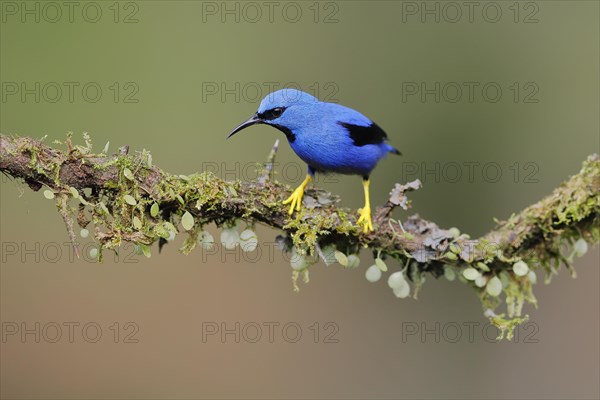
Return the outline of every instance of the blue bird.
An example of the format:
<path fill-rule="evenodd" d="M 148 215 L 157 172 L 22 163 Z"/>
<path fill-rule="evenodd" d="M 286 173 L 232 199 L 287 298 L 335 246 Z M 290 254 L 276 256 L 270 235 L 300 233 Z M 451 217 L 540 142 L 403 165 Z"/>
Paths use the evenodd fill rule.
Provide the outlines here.
<path fill-rule="evenodd" d="M 362 176 L 365 200 L 365 205 L 359 212 L 358 223 L 365 233 L 373 230 L 369 192 L 369 176 L 379 161 L 389 153 L 401 154 L 398 150 L 386 143 L 387 135 L 378 125 L 357 111 L 339 104 L 320 101 L 310 94 L 294 89 L 283 89 L 269 94 L 262 100 L 257 112 L 250 118 L 239 125 L 229 134 L 228 138 L 245 128 L 257 124 L 269 125 L 283 132 L 293 150 L 309 166 L 306 178 L 282 204 L 290 204 L 289 215 L 301 208 L 305 188 L 317 172 L 330 172 Z"/>

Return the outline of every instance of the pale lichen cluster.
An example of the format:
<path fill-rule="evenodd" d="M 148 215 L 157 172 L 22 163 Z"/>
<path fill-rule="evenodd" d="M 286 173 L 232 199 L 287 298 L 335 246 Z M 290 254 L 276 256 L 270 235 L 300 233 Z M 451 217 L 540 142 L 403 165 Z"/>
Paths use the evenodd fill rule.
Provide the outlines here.
<path fill-rule="evenodd" d="M 410 204 L 404 192 L 420 188 L 419 182 L 396 186 L 385 206 L 381 207 L 374 220 L 379 226 L 374 234 L 361 234 L 354 212 L 336 206 L 337 199 L 329 193 L 308 190 L 303 209 L 290 218 L 281 202 L 290 189 L 271 179 L 260 179 L 256 182 L 224 181 L 210 172 L 187 175 L 167 174 L 153 165 L 151 153 L 146 150 L 130 155 L 126 146 L 113 155 L 108 155 L 108 142 L 101 153 L 93 154 L 91 138 L 85 133 L 83 145 L 73 145 L 69 134 L 63 151 L 52 148 L 35 139 L 2 137 L 1 170 L 28 183 L 35 191 L 45 186 L 44 197 L 55 200 L 72 242 L 77 243 L 74 225 L 76 220 L 80 236 L 86 238 L 91 235 L 98 244 L 90 256 L 102 260 L 104 250 L 118 251 L 125 241 L 134 243 L 138 252 L 150 258 L 155 242 L 159 249 L 180 234 L 186 235 L 180 251 L 187 255 L 198 246 L 209 251 L 217 243 L 206 227 L 213 222 L 221 231 L 219 241 L 227 250 L 238 246 L 244 251 L 254 251 L 259 243 L 253 226 L 261 222 L 286 233 L 278 242 L 290 255 L 294 286 L 301 275 L 307 283 L 309 269 L 321 260 L 328 264 L 337 263 L 346 268 L 359 268 L 359 253 L 363 248 L 372 251 L 374 261 L 365 271 L 368 282 L 376 282 L 389 272 L 387 284 L 398 298 L 416 297 L 427 275 L 463 282 L 477 292 L 490 320 L 510 339 L 514 325 L 527 319 L 522 310 L 525 303 L 537 305 L 532 289 L 537 280 L 536 272 L 543 271 L 548 282 L 562 263 L 573 272 L 573 257 L 585 255 L 589 243 L 597 243 L 600 238 L 599 219 L 600 161 L 597 155 L 586 160 L 580 173 L 561 185 L 552 195 L 512 216 L 484 237 L 474 240 L 456 228 L 441 229 L 435 224 L 415 216 L 402 223 L 391 218 L 392 209 L 397 206 L 408 208 Z M 500 304 L 503 293 L 507 313 L 497 314 L 493 312 Z M 272 173 L 271 169 L 258 165 L 262 172 Z"/>

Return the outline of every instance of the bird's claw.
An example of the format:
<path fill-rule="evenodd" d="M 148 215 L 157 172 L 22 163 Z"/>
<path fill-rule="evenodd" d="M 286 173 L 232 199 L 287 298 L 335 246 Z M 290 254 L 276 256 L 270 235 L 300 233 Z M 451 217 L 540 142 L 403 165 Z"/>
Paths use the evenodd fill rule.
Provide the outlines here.
<path fill-rule="evenodd" d="M 373 228 L 371 216 L 371 210 L 369 206 L 367 206 L 359 210 L 359 217 L 357 222 L 359 226 L 362 226 L 364 234 L 370 232 L 374 230 Z"/>
<path fill-rule="evenodd" d="M 298 186 L 300 187 L 296 188 L 290 197 L 282 202 L 283 205 L 290 204 L 290 207 L 288 213 L 290 215 L 292 215 L 295 209 L 298 211 L 300 210 L 303 198 L 304 192 L 304 187 L 302 186 Z"/>

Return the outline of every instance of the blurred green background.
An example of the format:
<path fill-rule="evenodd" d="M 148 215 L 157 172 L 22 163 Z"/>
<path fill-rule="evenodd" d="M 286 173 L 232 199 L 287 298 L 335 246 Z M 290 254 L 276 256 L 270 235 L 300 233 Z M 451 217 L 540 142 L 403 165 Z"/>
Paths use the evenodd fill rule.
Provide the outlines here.
<path fill-rule="evenodd" d="M 1 1 L 0 74 L 2 85 L 0 132 L 62 140 L 70 130 L 80 142 L 82 132 L 90 132 L 98 152 L 109 140 L 111 152 L 126 143 L 134 150 L 151 149 L 155 164 L 172 173 L 186 174 L 209 168 L 224 178 L 252 179 L 254 162 L 263 162 L 279 132 L 263 126 L 253 127 L 225 142 L 226 133 L 253 113 L 269 88 L 298 87 L 317 96 L 356 108 L 379 123 L 404 155 L 383 160 L 372 176 L 372 202 L 381 205 L 394 183 L 420 178 L 425 186 L 412 196 L 415 211 L 445 227 L 456 226 L 475 237 L 493 228 L 493 217 L 504 218 L 546 195 L 563 180 L 577 171 L 588 154 L 599 151 L 599 3 L 593 1 L 473 2 L 472 14 L 464 3 L 380 1 L 212 2 L 190 1 L 75 2 L 71 11 L 61 2 Z M 564 272 L 549 285 L 536 287 L 540 310 L 527 309 L 533 324 L 514 342 L 495 343 L 482 337 L 485 320 L 475 293 L 462 284 L 429 278 L 418 301 L 396 299 L 384 281 L 369 285 L 363 271 L 373 260 L 365 252 L 359 270 L 347 271 L 319 264 L 311 269 L 311 282 L 297 294 L 291 291 L 289 262 L 279 253 L 250 256 L 238 252 L 182 256 L 174 245 L 146 260 L 130 253 L 100 264 L 70 258 L 63 224 L 52 202 L 3 176 L 1 186 L 1 308 L 3 326 L 55 322 L 99 323 L 104 333 L 96 344 L 76 336 L 70 344 L 65 327 L 58 343 L 18 334 L 2 337 L 1 398 L 218 398 L 598 398 L 599 386 L 598 248 L 576 263 L 579 279 L 573 280 Z M 256 343 L 216 335 L 202 341 L 202 323 L 298 323 L 304 335 L 294 344 L 277 335 L 271 344 L 264 336 Z M 317 180 L 317 185 L 340 195 L 344 205 L 356 208 L 363 203 L 359 178 L 328 175 Z M 277 178 L 292 185 L 301 182 L 305 168 L 284 142 L 278 154 Z M 126 321 L 136 323 L 138 343 L 114 343 L 112 324 L 119 321 L 121 335 Z M 439 340 L 432 334 L 403 337 L 410 324 L 439 332 Z M 335 322 L 337 343 L 324 343 L 326 322 Z M 461 338 L 454 344 L 442 327 L 461 325 Z M 265 248 L 278 232 L 262 228 L 257 233 Z M 473 341 L 467 337 L 470 322 L 476 324 Z M 314 322 L 322 336 L 314 341 Z"/>

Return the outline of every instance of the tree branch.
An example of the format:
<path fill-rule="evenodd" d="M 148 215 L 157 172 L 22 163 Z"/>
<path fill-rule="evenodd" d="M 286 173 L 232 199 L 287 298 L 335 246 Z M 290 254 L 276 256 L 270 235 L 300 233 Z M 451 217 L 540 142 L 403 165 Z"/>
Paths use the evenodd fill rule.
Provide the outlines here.
<path fill-rule="evenodd" d="M 58 150 L 31 138 L 0 135 L 0 171 L 13 177 L 23 179 L 35 192 L 45 186 L 62 202 L 67 197 L 77 204 L 77 221 L 82 228 L 93 222 L 100 249 L 114 249 L 124 240 L 139 244 L 147 253 L 152 242 L 166 239 L 184 228 L 190 235 L 182 250 L 186 253 L 194 248 L 204 225 L 213 222 L 220 226 L 231 226 L 236 219 L 243 219 L 251 224 L 258 222 L 283 231 L 290 237 L 298 253 L 315 254 L 317 250 L 334 247 L 351 254 L 366 246 L 381 259 L 392 258 L 407 266 L 405 273 L 418 289 L 425 273 L 450 277 L 454 271 L 478 291 L 486 307 L 495 307 L 498 301 L 492 290 L 485 290 L 493 277 L 502 278 L 502 290 L 518 311 L 524 300 L 535 301 L 531 292 L 531 275 L 521 275 L 513 270 L 515 262 L 526 261 L 530 269 L 543 268 L 550 277 L 563 261 L 571 269 L 572 251 L 564 247 L 565 242 L 572 247 L 579 239 L 596 244 L 600 238 L 598 223 L 600 204 L 600 158 L 596 154 L 587 158 L 580 172 L 561 184 L 552 194 L 502 222 L 486 235 L 475 240 L 453 228 L 441 229 L 434 223 L 414 215 L 401 223 L 390 216 L 397 206 L 406 209 L 411 205 L 405 194 L 420 187 L 419 181 L 397 186 L 391 191 L 389 201 L 374 212 L 375 231 L 366 235 L 356 226 L 356 211 L 337 206 L 338 198 L 327 192 L 315 189 L 307 190 L 302 210 L 290 217 L 280 201 L 288 196 L 290 188 L 271 179 L 271 169 L 277 146 L 277 142 L 257 182 L 224 181 L 208 171 L 188 176 L 168 174 L 152 164 L 150 152 L 144 151 L 129 155 L 127 150 L 111 155 L 93 153 L 90 138 L 85 136 L 86 146 L 73 146 L 69 135 L 66 151 Z M 68 221 L 66 204 L 59 204 L 62 217 Z M 476 269 L 478 281 L 464 271 L 470 268 Z"/>

